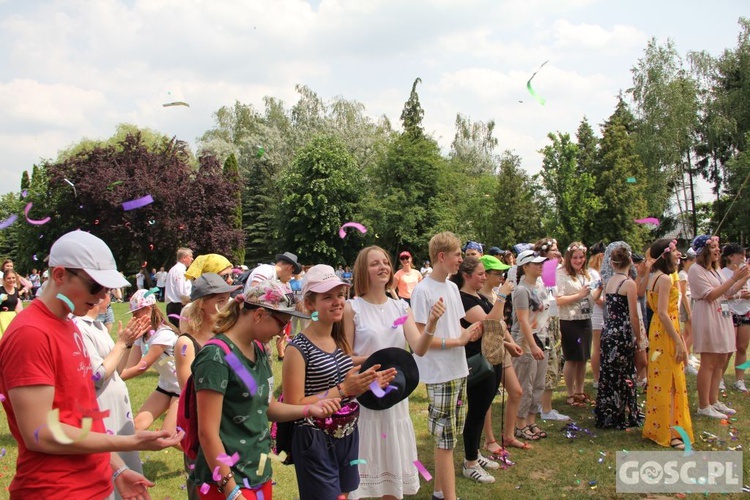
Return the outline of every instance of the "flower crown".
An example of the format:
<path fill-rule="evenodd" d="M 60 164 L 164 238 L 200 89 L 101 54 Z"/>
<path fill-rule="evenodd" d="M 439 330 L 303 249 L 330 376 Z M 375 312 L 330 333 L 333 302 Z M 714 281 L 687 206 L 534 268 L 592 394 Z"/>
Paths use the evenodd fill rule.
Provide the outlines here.
<path fill-rule="evenodd" d="M 584 252 L 585 254 L 587 251 L 587 247 L 582 244 L 578 245 L 570 245 L 567 249 L 568 252 L 572 252 L 577 251 L 579 250 Z"/>
<path fill-rule="evenodd" d="M 540 247 L 541 250 L 546 252 L 547 251 L 553 246 L 557 244 L 557 240 L 555 239 L 549 239 L 545 241 L 544 241 L 542 245 Z"/>

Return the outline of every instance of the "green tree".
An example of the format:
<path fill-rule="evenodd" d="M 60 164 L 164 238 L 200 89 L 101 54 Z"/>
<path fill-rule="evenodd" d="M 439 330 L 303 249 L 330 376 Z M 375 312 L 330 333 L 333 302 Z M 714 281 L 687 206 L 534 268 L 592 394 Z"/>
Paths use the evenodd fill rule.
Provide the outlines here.
<path fill-rule="evenodd" d="M 544 156 L 541 174 L 542 184 L 547 194 L 552 201 L 550 213 L 545 214 L 548 221 L 546 225 L 560 240 L 568 242 L 575 240 L 592 241 L 591 224 L 601 204 L 594 191 L 595 179 L 591 172 L 582 171 L 578 163 L 579 150 L 577 145 L 572 142 L 569 133 L 547 134 L 552 144 L 544 147 L 541 152 Z"/>
<path fill-rule="evenodd" d="M 340 139 L 330 136 L 316 137 L 307 147 L 300 151 L 291 168 L 284 172 L 281 181 L 285 189 L 279 213 L 287 229 L 282 236 L 285 249 L 289 249 L 306 262 L 340 264 L 353 261 L 362 240 L 358 233 L 351 233 L 343 240 L 338 235 L 339 227 L 346 222 L 354 220 L 356 215 L 354 207 L 358 205 L 360 194 L 356 181 L 357 168 L 354 159 Z"/>
<path fill-rule="evenodd" d="M 241 178 L 236 157 L 232 152 L 224 163 L 223 174 L 227 181 L 233 186 L 233 190 L 236 206 L 232 219 L 232 224 L 235 230 L 240 234 L 243 230 L 243 221 L 242 190 Z M 232 256 L 235 263 L 244 263 L 246 251 L 244 241 L 241 241 L 236 247 L 232 249 Z"/>
<path fill-rule="evenodd" d="M 647 229 L 634 223 L 635 219 L 643 218 L 653 214 L 648 213 L 645 192 L 647 186 L 643 183 L 629 183 L 627 179 L 634 176 L 636 180 L 644 178 L 646 170 L 637 153 L 634 134 L 635 120 L 626 103 L 620 99 L 614 112 L 603 125 L 597 162 L 599 167 L 600 174 L 596 180 L 596 189 L 602 200 L 602 205 L 592 216 L 595 231 L 593 241 L 610 241 L 621 240 L 628 241 L 633 248 L 640 248 L 652 238 Z"/>
<path fill-rule="evenodd" d="M 421 78 L 417 77 L 413 83 L 409 97 L 405 104 L 400 118 L 403 126 L 403 130 L 405 134 L 415 139 L 420 139 L 425 137 L 424 130 L 422 126 L 422 122 L 424 115 L 424 111 L 421 105 L 416 88 L 419 83 L 422 83 Z"/>
<path fill-rule="evenodd" d="M 485 239 L 486 243 L 494 244 L 506 249 L 517 243 L 534 241 L 542 235 L 543 214 L 542 209 L 543 194 L 539 186 L 535 182 L 521 167 L 521 158 L 510 151 L 505 151 L 500 157 L 495 191 L 492 197 L 492 212 L 489 223 L 490 233 Z"/>

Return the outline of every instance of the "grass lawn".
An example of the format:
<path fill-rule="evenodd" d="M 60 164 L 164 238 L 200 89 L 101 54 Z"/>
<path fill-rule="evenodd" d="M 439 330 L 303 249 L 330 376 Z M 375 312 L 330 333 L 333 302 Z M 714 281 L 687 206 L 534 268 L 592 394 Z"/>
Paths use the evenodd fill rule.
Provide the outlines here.
<path fill-rule="evenodd" d="M 630 431 L 601 431 L 593 427 L 593 414 L 591 409 L 567 407 L 564 403 L 564 388 L 555 394 L 554 405 L 560 412 L 570 415 L 580 427 L 588 428 L 594 435 L 568 439 L 561 430 L 562 423 L 540 422 L 541 426 L 549 435 L 546 440 L 535 442 L 534 450 L 513 450 L 510 459 L 517 464 L 505 470 L 492 471 L 498 481 L 490 485 L 480 485 L 462 477 L 460 467 L 463 451 L 460 444 L 455 453 L 458 494 L 465 499 L 516 497 L 514 498 L 578 498 L 595 496 L 606 498 L 616 497 L 615 482 L 615 451 L 664 450 L 649 441 L 642 439 L 637 429 Z M 185 498 L 182 456 L 178 450 L 170 449 L 159 452 L 142 452 L 145 475 L 157 484 L 150 492 L 153 499 Z M 426 431 L 427 399 L 424 385 L 420 385 L 410 398 L 412 418 L 417 436 L 420 461 L 434 474 L 433 441 Z M 6 491 L 14 474 L 17 449 L 4 416 L 0 418 L 0 445 L 7 451 L 0 459 L 0 491 Z M 731 390 L 721 399 L 738 410 L 737 419 L 731 424 L 738 429 L 739 439 L 728 444 L 747 446 L 750 427 L 746 416 L 750 411 L 750 397 Z M 689 390 L 696 442 L 694 448 L 700 450 L 711 449 L 699 436 L 703 430 L 717 435 L 720 431 L 719 421 L 695 417 L 696 400 L 695 377 L 688 376 Z M 274 463 L 275 498 L 284 500 L 297 498 L 297 486 L 293 466 L 284 466 Z M 156 385 L 158 376 L 152 370 L 128 382 L 134 413 Z M 412 498 L 430 499 L 433 485 L 422 480 L 422 487 L 418 495 Z M 499 436 L 501 406 L 499 396 L 493 406 L 497 435 Z M 116 318 L 126 320 L 127 304 L 114 304 Z M 278 387 L 281 379 L 281 362 L 273 361 L 273 367 Z M 743 464 L 744 484 L 749 483 L 749 461 L 746 457 Z M 594 395 L 589 373 L 587 392 Z M 726 375 L 728 386 L 733 380 L 733 375 Z M 723 496 L 727 498 L 741 498 L 740 494 Z M 647 498 L 669 498 L 674 496 L 651 496 Z M 698 498 L 699 494 L 686 496 Z"/>

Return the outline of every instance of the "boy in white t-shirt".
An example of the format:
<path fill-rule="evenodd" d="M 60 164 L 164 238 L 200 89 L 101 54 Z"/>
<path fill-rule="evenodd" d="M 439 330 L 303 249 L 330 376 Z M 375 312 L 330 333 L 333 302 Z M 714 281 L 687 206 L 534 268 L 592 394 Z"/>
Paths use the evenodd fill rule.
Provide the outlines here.
<path fill-rule="evenodd" d="M 415 357 L 419 369 L 421 381 L 425 382 L 429 399 L 428 430 L 435 437 L 436 443 L 435 453 L 434 498 L 452 500 L 456 498 L 453 453 L 457 436 L 462 433 L 466 413 L 465 396 L 468 367 L 463 346 L 481 336 L 481 324 L 475 324 L 466 330 L 461 327 L 460 320 L 465 316 L 458 288 L 448 277 L 457 272 L 462 261 L 460 242 L 452 232 L 443 232 L 432 237 L 429 243 L 429 252 L 433 267 L 433 272 L 416 285 L 412 293 L 411 305 L 415 321 L 421 334 L 424 330 L 432 305 L 439 300 L 444 301 L 445 312 L 438 322 L 434 332 L 426 332 L 435 336 L 427 353 L 421 357 Z"/>

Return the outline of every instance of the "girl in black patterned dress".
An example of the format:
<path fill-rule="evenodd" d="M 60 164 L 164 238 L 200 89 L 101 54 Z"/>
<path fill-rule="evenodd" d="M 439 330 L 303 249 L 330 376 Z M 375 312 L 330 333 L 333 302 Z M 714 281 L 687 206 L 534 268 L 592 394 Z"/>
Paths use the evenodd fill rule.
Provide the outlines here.
<path fill-rule="evenodd" d="M 630 249 L 624 246 L 614 250 L 610 257 L 614 274 L 606 285 L 604 327 L 601 334 L 601 365 L 595 412 L 596 420 L 595 427 L 621 429 L 638 425 L 639 415 L 635 382 L 636 378 L 634 359 L 638 335 L 637 288 L 634 281 L 629 278 L 628 272 L 632 264 Z"/>

